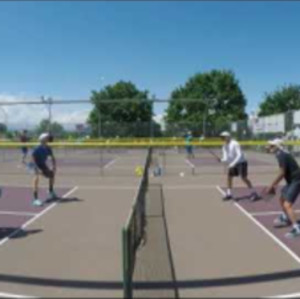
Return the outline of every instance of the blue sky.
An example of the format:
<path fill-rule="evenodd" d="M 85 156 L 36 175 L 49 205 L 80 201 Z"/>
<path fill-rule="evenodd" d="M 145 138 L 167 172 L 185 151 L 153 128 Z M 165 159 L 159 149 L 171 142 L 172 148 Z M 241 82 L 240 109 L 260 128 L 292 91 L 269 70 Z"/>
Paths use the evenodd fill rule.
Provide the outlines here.
<path fill-rule="evenodd" d="M 88 98 L 92 89 L 99 89 L 106 84 L 112 84 L 119 80 L 130 80 L 142 89 L 147 89 L 159 98 L 168 98 L 172 90 L 185 82 L 193 74 L 219 68 L 233 70 L 248 101 L 248 111 L 254 109 L 263 98 L 264 93 L 272 91 L 278 87 L 290 83 L 300 83 L 300 68 L 299 64 L 300 46 L 299 32 L 300 24 L 300 2 L 278 1 L 256 1 L 252 2 L 238 1 L 154 1 L 112 1 L 73 1 L 46 1 L 4 2 L 0 1 L 0 46 L 0 94 L 12 97 L 36 97 L 44 95 L 68 99 Z M 161 105 L 156 107 L 156 112 L 161 114 L 165 107 Z"/>

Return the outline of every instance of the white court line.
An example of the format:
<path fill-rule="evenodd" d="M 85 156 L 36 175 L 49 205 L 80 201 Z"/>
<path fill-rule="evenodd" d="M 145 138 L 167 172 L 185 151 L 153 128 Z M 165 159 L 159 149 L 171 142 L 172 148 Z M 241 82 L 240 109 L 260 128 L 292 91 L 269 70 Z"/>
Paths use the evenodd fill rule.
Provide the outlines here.
<path fill-rule="evenodd" d="M 0 215 L 6 215 L 21 216 L 33 216 L 37 215 L 37 213 L 25 212 L 9 211 L 0 211 Z"/>
<path fill-rule="evenodd" d="M 106 169 L 110 167 L 114 164 L 116 163 L 116 161 L 121 157 L 118 157 L 114 159 L 108 163 L 104 166 L 104 169 Z"/>
<path fill-rule="evenodd" d="M 82 190 L 136 190 L 136 185 L 128 186 L 122 186 L 108 185 L 98 186 L 100 185 L 90 186 L 86 185 L 82 186 L 79 185 L 79 188 Z"/>
<path fill-rule="evenodd" d="M 38 297 L 30 296 L 20 295 L 9 293 L 0 292 L 0 297 L 7 298 L 36 298 Z"/>
<path fill-rule="evenodd" d="M 168 165 L 168 169 L 176 169 L 186 167 L 193 167 L 189 164 L 188 166 L 186 165 L 183 166 L 182 164 L 171 164 L 173 165 Z"/>
<path fill-rule="evenodd" d="M 190 161 L 187 159 L 185 159 L 185 161 L 190 167 L 195 168 L 196 167 L 195 164 L 194 164 Z"/>
<path fill-rule="evenodd" d="M 136 184 L 134 185 L 126 185 L 122 186 L 122 185 L 117 186 L 113 185 L 105 185 L 101 186 L 97 185 L 83 185 L 85 186 L 78 185 L 81 190 L 112 190 L 110 189 L 117 190 L 136 190 Z M 194 184 L 196 185 L 164 185 L 164 189 L 169 190 L 182 190 L 193 189 L 197 190 L 208 189 L 215 189 L 216 185 L 198 185 Z"/>
<path fill-rule="evenodd" d="M 253 216 L 265 216 L 278 215 L 282 214 L 282 211 L 270 211 L 266 212 L 254 212 L 250 214 Z M 300 213 L 300 210 L 296 210 L 293 212 L 297 213 Z"/>
<path fill-rule="evenodd" d="M 53 203 L 39 213 L 34 216 L 33 218 L 26 222 L 18 229 L 13 232 L 2 240 L 1 239 L 0 246 L 1 246 L 5 244 L 9 239 L 17 234 L 31 224 L 44 215 L 56 206 L 59 202 L 59 201 Z M 73 193 L 78 189 L 78 186 L 76 186 L 68 192 L 62 196 L 62 198 L 66 198 L 67 197 Z"/>
<path fill-rule="evenodd" d="M 237 203 L 235 201 L 234 205 L 246 216 L 251 220 L 262 230 L 272 239 L 295 260 L 299 265 L 300 263 L 300 257 L 296 254 L 280 240 L 272 233 L 257 220 L 248 212 L 241 206 Z M 217 190 L 223 195 L 227 195 L 226 194 L 223 189 L 219 186 L 216 186 Z"/>
<path fill-rule="evenodd" d="M 32 189 L 32 184 L 23 184 L 23 183 L 11 185 L 11 182 L 4 182 L 3 184 L 2 182 L 0 187 L 3 189 L 4 187 L 7 188 L 28 188 Z M 57 188 L 70 189 L 70 185 L 62 185 L 56 184 L 55 187 Z M 41 184 L 41 188 L 48 189 L 48 185 L 46 184 Z"/>
<path fill-rule="evenodd" d="M 164 185 L 164 189 L 169 190 L 183 190 L 192 189 L 196 190 L 211 189 L 215 189 L 215 185 Z"/>
<path fill-rule="evenodd" d="M 266 297 L 264 298 L 298 298 L 300 297 L 300 293 L 292 293 L 294 294 L 279 295 L 272 296 Z"/>

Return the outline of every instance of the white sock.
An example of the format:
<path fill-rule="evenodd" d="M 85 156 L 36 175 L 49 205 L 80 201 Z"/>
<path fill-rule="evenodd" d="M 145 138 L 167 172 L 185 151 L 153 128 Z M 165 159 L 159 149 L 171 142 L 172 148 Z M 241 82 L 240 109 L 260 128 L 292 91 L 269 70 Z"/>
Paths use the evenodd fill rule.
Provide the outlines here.
<path fill-rule="evenodd" d="M 232 194 L 231 188 L 230 190 L 228 187 L 226 194 L 227 196 L 231 196 Z"/>

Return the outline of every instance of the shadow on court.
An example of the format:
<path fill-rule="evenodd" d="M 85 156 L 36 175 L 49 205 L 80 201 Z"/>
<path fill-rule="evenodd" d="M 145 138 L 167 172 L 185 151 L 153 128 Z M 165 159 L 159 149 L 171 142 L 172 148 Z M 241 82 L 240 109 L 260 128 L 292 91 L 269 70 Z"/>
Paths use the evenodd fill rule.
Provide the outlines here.
<path fill-rule="evenodd" d="M 261 274 L 245 276 L 225 277 L 214 279 L 207 279 L 181 280 L 176 282 L 170 281 L 134 282 L 134 288 L 141 290 L 151 290 L 170 289 L 174 290 L 174 288 L 202 288 L 234 286 L 252 284 L 280 281 L 285 280 L 300 278 L 300 270 L 290 270 L 292 271 L 287 271 Z M 29 285 L 53 287 L 66 288 L 110 290 L 116 290 L 123 289 L 123 283 L 120 281 L 93 281 L 71 280 L 54 279 L 50 278 L 31 277 L 19 275 L 0 274 L 0 282 L 11 283 L 16 283 L 25 285 Z"/>
<path fill-rule="evenodd" d="M 9 236 L 14 233 L 15 233 L 14 235 L 9 238 L 11 239 L 15 239 L 28 237 L 30 235 L 36 234 L 41 232 L 44 230 L 40 229 L 35 229 L 29 230 L 31 229 L 25 230 L 21 229 L 17 227 L 3 227 L 1 228 L 0 229 L 0 240 L 5 238 Z"/>
<path fill-rule="evenodd" d="M 48 204 L 53 203 L 67 203 L 78 202 L 82 202 L 85 200 L 81 199 L 80 199 L 76 197 L 70 197 L 68 198 L 59 198 L 51 199 L 44 201 Z"/>

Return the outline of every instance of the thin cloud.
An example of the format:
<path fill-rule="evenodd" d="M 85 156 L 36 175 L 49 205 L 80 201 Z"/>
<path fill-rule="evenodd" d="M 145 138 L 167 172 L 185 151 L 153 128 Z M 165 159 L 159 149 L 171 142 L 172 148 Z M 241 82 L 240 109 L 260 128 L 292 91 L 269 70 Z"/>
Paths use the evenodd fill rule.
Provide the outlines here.
<path fill-rule="evenodd" d="M 12 105 L 8 105 L 2 104 L 0 110 L 0 122 L 6 124 L 9 129 L 16 129 L 14 130 L 26 129 L 30 130 L 35 128 L 44 119 L 49 119 L 49 114 L 48 107 L 44 104 L 25 104 L 27 101 L 38 101 L 38 98 L 25 98 L 21 96 L 17 96 L 2 94 L 0 94 L 0 102 L 3 103 L 24 102 L 24 104 Z M 85 105 L 78 105 L 76 104 L 72 105 L 52 105 L 52 121 L 56 121 L 63 125 L 66 129 L 71 130 L 75 129 L 76 125 L 85 123 L 92 108 L 91 104 Z"/>

